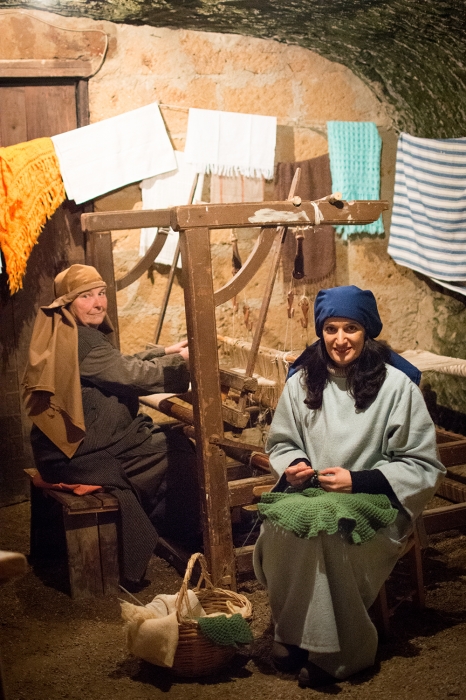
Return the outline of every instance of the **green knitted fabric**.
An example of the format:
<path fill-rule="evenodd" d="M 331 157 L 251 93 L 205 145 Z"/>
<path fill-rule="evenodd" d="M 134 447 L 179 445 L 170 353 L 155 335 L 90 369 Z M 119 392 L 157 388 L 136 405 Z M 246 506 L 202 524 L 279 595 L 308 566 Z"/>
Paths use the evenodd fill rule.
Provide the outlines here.
<path fill-rule="evenodd" d="M 221 615 L 213 617 L 201 617 L 197 620 L 202 634 L 215 644 L 223 646 L 232 646 L 236 647 L 240 644 L 246 644 L 253 641 L 252 633 L 247 622 L 239 612 L 229 617 L 225 615 Z"/>
<path fill-rule="evenodd" d="M 261 519 L 267 519 L 301 538 L 311 538 L 323 531 L 329 534 L 334 534 L 338 531 L 343 532 L 353 544 L 361 544 L 369 540 L 375 535 L 377 530 L 390 524 L 395 520 L 398 511 L 392 507 L 386 495 L 359 494 L 327 492 L 321 489 L 308 488 L 301 492 L 287 493 L 270 492 L 262 494 L 258 509 Z"/>

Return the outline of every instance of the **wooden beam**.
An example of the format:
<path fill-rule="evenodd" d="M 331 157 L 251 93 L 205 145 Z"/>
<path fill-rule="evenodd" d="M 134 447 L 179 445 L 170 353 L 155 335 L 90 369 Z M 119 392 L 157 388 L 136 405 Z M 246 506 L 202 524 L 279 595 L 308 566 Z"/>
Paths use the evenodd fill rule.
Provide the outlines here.
<path fill-rule="evenodd" d="M 466 463 L 466 438 L 462 440 L 457 440 L 446 443 L 441 443 L 438 445 L 440 456 L 440 461 L 447 467 Z"/>
<path fill-rule="evenodd" d="M 83 214 L 81 217 L 81 224 L 84 232 L 96 232 L 153 227 L 170 227 L 170 209 L 161 209 L 159 210 L 125 210 L 108 212 L 92 213 Z"/>
<path fill-rule="evenodd" d="M 259 499 L 254 493 L 254 489 L 258 487 L 272 487 L 277 481 L 273 475 L 268 476 L 252 477 L 229 482 L 228 485 L 230 497 L 230 506 L 233 507 L 252 504 L 257 502 Z"/>
<path fill-rule="evenodd" d="M 315 211 L 311 202 L 302 202 L 299 206 L 289 202 L 272 202 L 245 204 L 196 205 L 177 207 L 171 209 L 107 212 L 87 214 L 82 215 L 81 221 L 84 232 L 92 232 L 140 228 L 145 227 L 166 227 L 171 225 L 174 230 L 201 228 L 225 228 L 265 226 L 275 228 L 279 225 L 313 225 L 315 221 Z M 359 224 L 370 223 L 376 220 L 382 211 L 388 209 L 388 202 L 380 200 L 369 201 L 359 200 L 354 202 L 320 202 L 319 207 L 324 218 L 321 224 Z"/>
<path fill-rule="evenodd" d="M 0 59 L 0 78 L 51 78 L 55 77 L 88 78 L 93 74 L 93 66 L 91 61 L 84 59 Z"/>
<path fill-rule="evenodd" d="M 258 203 L 207 205 L 196 205 L 176 207 L 171 208 L 171 225 L 174 230 L 191 229 L 200 227 L 217 228 L 227 228 L 259 226 L 299 226 L 315 224 L 316 213 L 312 201 L 302 201 L 298 198 L 300 203 L 296 204 L 292 201 L 278 201 Z M 333 203 L 327 201 L 318 203 L 323 220 L 319 223 L 332 225 L 345 224 L 360 224 L 371 223 L 377 219 L 383 211 L 388 209 L 388 201 L 376 200 L 372 201 L 364 200 L 358 200 L 353 202 L 337 201 Z"/>
<path fill-rule="evenodd" d="M 460 503 L 442 507 L 423 511 L 423 521 L 425 529 L 427 535 L 431 535 L 453 529 L 466 526 L 466 503 Z"/>

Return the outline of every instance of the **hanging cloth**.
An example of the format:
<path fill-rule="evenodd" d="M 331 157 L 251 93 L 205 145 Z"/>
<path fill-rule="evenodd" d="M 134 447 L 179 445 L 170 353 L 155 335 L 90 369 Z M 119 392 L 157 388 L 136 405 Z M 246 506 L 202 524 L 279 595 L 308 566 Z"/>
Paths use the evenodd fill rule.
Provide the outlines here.
<path fill-rule="evenodd" d="M 275 168 L 274 195 L 276 200 L 282 201 L 287 199 L 293 177 L 297 168 L 301 168 L 301 176 L 296 193 L 303 200 L 316 200 L 332 193 L 332 186 L 328 153 L 309 160 L 290 163 L 278 163 Z M 333 286 L 334 281 L 333 277 L 336 265 L 334 230 L 333 226 L 325 225 L 311 228 L 304 231 L 303 249 L 304 267 L 305 276 L 301 281 L 306 284 L 321 282 L 326 286 Z M 296 244 L 294 236 L 289 232 L 285 240 L 282 261 L 284 283 L 289 283 L 291 279 L 296 251 Z"/>
<path fill-rule="evenodd" d="M 376 126 L 373 122 L 356 122 L 328 121 L 327 125 L 328 129 L 328 140 L 333 192 L 341 192 L 344 200 L 378 200 L 380 196 L 380 159 L 382 142 Z M 338 234 L 347 240 L 348 235 L 357 232 L 361 233 L 380 234 L 384 233 L 382 214 L 376 221 L 369 224 L 348 226 L 339 225 L 335 227 Z"/>
<path fill-rule="evenodd" d="M 29 256 L 45 223 L 65 199 L 65 191 L 53 144 L 50 138 L 41 138 L 0 149 L 0 245 L 4 257 L 6 270 L 9 278 L 9 287 L 12 294 L 22 288 L 22 282 Z"/>
<path fill-rule="evenodd" d="M 264 180 L 262 177 L 256 178 L 246 177 L 242 175 L 231 176 L 213 175 L 211 176 L 210 191 L 210 203 L 230 203 L 253 202 L 260 202 L 264 201 Z"/>
<path fill-rule="evenodd" d="M 187 162 L 193 164 L 199 172 L 230 176 L 239 174 L 249 177 L 263 177 L 270 180 L 273 176 L 277 121 L 275 117 L 196 109 L 190 109 L 189 113 L 185 152 Z"/>
<path fill-rule="evenodd" d="M 176 169 L 176 159 L 157 102 L 117 116 L 52 137 L 56 150 L 68 198 L 74 199 L 77 204 L 87 201 L 121 187 L 163 173 Z"/>
<path fill-rule="evenodd" d="M 431 277 L 440 284 L 444 281 L 466 281 L 466 138 L 446 139 L 424 139 L 402 133 L 398 141 L 394 198 L 388 252 L 397 263 Z M 454 285 L 443 285 L 464 295 L 466 290 Z"/>
<path fill-rule="evenodd" d="M 197 175 L 195 168 L 186 162 L 184 152 L 175 151 L 176 167 L 173 171 L 143 180 L 140 185 L 142 193 L 142 209 L 162 209 L 182 205 L 190 204 L 189 200 Z M 161 252 L 154 262 L 171 266 L 178 241 L 178 233 L 170 228 L 167 239 Z M 139 255 L 143 256 L 148 250 L 154 239 L 158 229 L 154 227 L 141 229 Z M 198 179 L 193 199 L 193 203 L 201 199 L 203 184 L 203 174 Z M 180 258 L 177 267 L 181 267 Z"/>

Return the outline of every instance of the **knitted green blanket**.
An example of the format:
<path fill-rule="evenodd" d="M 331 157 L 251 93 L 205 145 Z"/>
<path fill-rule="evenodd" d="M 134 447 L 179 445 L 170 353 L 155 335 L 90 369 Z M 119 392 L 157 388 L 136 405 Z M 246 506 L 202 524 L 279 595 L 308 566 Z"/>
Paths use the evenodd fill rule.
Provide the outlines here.
<path fill-rule="evenodd" d="M 300 492 L 283 493 L 273 492 L 263 493 L 258 508 L 261 519 L 268 519 L 276 524 L 302 538 L 311 538 L 323 531 L 329 534 L 335 534 L 338 530 L 346 535 L 351 543 L 361 544 L 369 540 L 375 535 L 377 530 L 390 524 L 395 520 L 398 512 L 391 504 L 386 495 L 358 494 L 327 492 L 321 489 L 308 488 Z"/>
<path fill-rule="evenodd" d="M 201 633 L 215 644 L 223 646 L 232 646 L 236 647 L 240 644 L 246 644 L 253 641 L 252 633 L 247 622 L 239 612 L 229 617 L 225 615 L 221 615 L 213 617 L 200 617 L 197 619 Z"/>

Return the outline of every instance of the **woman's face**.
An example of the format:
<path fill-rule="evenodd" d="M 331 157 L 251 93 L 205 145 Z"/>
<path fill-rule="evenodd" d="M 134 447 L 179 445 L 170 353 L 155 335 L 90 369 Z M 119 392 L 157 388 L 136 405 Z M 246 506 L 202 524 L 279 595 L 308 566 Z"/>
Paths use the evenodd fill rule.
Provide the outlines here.
<path fill-rule="evenodd" d="M 101 286 L 82 293 L 70 304 L 70 311 L 76 319 L 81 325 L 93 328 L 98 328 L 104 320 L 107 310 L 106 286 Z"/>
<path fill-rule="evenodd" d="M 325 320 L 323 327 L 323 338 L 327 352 L 330 357 L 337 366 L 344 367 L 348 365 L 357 359 L 361 353 L 364 346 L 365 338 L 365 332 L 363 326 L 355 320 L 339 317 L 332 317 Z"/>

